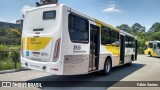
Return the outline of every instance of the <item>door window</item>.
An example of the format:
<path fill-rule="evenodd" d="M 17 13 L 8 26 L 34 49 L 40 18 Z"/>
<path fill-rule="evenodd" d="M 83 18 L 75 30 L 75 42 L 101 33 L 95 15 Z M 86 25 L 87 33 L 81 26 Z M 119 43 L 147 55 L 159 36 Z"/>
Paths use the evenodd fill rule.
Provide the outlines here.
<path fill-rule="evenodd" d="M 153 50 L 154 48 L 156 51 L 157 45 L 155 43 L 153 46 Z"/>

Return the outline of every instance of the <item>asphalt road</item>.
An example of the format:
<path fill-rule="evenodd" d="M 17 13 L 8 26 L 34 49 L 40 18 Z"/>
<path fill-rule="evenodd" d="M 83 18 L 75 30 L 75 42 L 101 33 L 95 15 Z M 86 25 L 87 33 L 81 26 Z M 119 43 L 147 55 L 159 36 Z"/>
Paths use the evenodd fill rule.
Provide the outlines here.
<path fill-rule="evenodd" d="M 149 90 L 153 89 L 156 90 L 160 89 L 160 88 L 154 87 L 114 87 L 115 86 L 119 84 L 124 81 L 160 81 L 160 58 L 153 57 L 149 57 L 144 55 L 139 55 L 138 58 L 138 60 L 134 62 L 133 63 L 131 66 L 127 66 L 127 65 L 114 68 L 113 68 L 111 73 L 107 76 L 102 76 L 99 72 L 86 75 L 68 76 L 59 76 L 46 73 L 32 70 L 26 71 L 16 72 L 12 73 L 0 74 L 0 81 L 117 81 L 114 83 L 112 83 L 111 87 L 71 87 L 52 87 L 34 88 L 25 88 L 22 90 L 32 90 L 30 89 L 39 90 L 79 90 L 103 90 L 107 89 L 112 90 L 136 90 L 143 90 L 141 89 Z M 21 90 L 23 88 L 0 88 L 0 90 L 4 90 L 8 89 L 17 90 L 17 89 Z"/>

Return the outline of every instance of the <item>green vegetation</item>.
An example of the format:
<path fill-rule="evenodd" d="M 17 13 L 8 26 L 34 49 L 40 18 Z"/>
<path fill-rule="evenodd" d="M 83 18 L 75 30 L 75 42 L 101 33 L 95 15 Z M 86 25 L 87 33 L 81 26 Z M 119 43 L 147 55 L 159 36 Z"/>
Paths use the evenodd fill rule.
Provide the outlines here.
<path fill-rule="evenodd" d="M 7 51 L 8 49 L 8 47 L 4 45 L 0 45 L 0 59 L 6 59 L 7 56 L 8 58 L 9 52 Z"/>
<path fill-rule="evenodd" d="M 21 38 L 21 30 L 16 29 L 12 29 L 11 28 L 7 29 L 0 29 L 0 70 L 6 70 L 13 69 L 17 68 L 15 69 L 19 69 L 21 68 L 20 63 L 20 51 L 19 53 Z"/>
<path fill-rule="evenodd" d="M 21 30 L 16 29 L 12 29 L 10 28 L 8 29 L 0 29 L 0 45 L 20 45 L 21 41 L 21 37 L 20 39 L 21 35 Z"/>
<path fill-rule="evenodd" d="M 15 69 L 15 63 L 12 59 L 8 58 L 4 60 L 0 60 L 0 70 L 6 70 Z M 16 68 L 17 67 L 16 69 L 19 69 L 17 70 L 21 69 L 20 62 L 17 62 Z"/>
<path fill-rule="evenodd" d="M 145 49 L 145 43 L 146 41 L 159 40 L 160 42 L 160 23 L 156 22 L 156 23 L 152 25 L 152 27 L 147 31 L 149 32 L 144 32 L 146 31 L 145 28 L 146 27 L 144 27 L 138 23 L 136 23 L 132 26 L 130 28 L 127 24 L 123 24 L 119 26 L 116 27 L 118 28 L 125 31 L 130 33 L 138 37 L 138 44 L 139 48 L 138 49 L 138 53 L 143 54 L 143 52 Z"/>
<path fill-rule="evenodd" d="M 16 69 L 14 68 L 18 69 L 22 68 L 20 66 L 20 54 L 19 50 L 17 50 L 9 51 L 9 47 L 5 45 L 0 45 L 0 70 L 1 70 Z"/>

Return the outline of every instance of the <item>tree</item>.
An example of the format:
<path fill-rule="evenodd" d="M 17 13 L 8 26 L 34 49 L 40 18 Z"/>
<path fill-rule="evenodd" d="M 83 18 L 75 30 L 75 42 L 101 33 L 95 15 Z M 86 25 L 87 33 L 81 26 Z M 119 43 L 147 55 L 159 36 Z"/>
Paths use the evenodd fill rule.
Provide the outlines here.
<path fill-rule="evenodd" d="M 131 32 L 132 31 L 130 27 L 126 24 L 122 24 L 122 25 L 116 27 L 122 30 L 127 32 Z"/>
<path fill-rule="evenodd" d="M 8 58 L 9 52 L 7 51 L 8 49 L 8 47 L 4 45 L 0 45 L 0 61 L 2 58 L 4 61 L 7 56 Z"/>
<path fill-rule="evenodd" d="M 5 45 L 20 45 L 21 39 L 20 41 L 21 37 L 21 33 L 20 30 L 16 29 L 12 29 L 10 28 L 8 29 L 1 29 L 0 32 L 0 44 Z"/>
<path fill-rule="evenodd" d="M 156 32 L 152 34 L 151 34 L 150 38 L 151 36 L 151 40 L 156 40 L 160 41 L 160 31 L 158 32 Z"/>
<path fill-rule="evenodd" d="M 7 34 L 5 35 L 11 38 L 20 38 L 21 36 L 21 32 L 20 34 L 19 30 L 15 29 L 10 29 L 6 30 L 6 32 Z"/>
<path fill-rule="evenodd" d="M 0 36 L 5 36 L 6 34 L 5 29 L 0 29 Z"/>
<path fill-rule="evenodd" d="M 153 32 L 151 33 L 158 32 L 160 31 L 160 23 L 156 22 L 157 23 L 154 23 L 148 32 Z"/>
<path fill-rule="evenodd" d="M 145 32 L 145 27 L 144 27 L 138 23 L 136 23 L 131 27 L 134 33 L 141 32 Z"/>

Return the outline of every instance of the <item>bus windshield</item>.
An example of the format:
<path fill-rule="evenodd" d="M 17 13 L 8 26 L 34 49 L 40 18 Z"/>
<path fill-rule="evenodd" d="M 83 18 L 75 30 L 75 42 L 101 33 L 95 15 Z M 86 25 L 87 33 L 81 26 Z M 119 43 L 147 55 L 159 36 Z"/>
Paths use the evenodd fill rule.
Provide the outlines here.
<path fill-rule="evenodd" d="M 149 43 L 149 48 L 153 48 L 153 43 Z"/>

